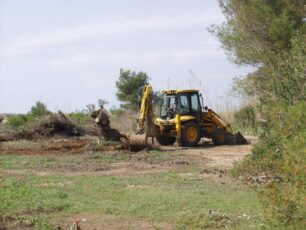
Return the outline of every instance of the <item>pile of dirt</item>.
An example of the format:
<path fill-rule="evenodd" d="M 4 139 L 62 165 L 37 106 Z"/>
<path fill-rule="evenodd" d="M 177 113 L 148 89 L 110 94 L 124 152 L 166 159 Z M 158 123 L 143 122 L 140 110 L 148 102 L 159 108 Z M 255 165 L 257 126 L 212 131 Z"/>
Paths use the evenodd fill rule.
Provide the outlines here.
<path fill-rule="evenodd" d="M 31 125 L 23 129 L 23 130 L 12 133 L 0 137 L 0 141 L 9 141 L 22 139 L 31 140 L 38 138 L 50 137 L 58 135 L 67 136 L 82 136 L 86 134 L 92 134 L 91 132 L 84 129 L 80 127 L 75 124 L 63 113 L 59 110 L 58 114 L 51 114 L 45 117 L 41 118 L 38 122 Z"/>
<path fill-rule="evenodd" d="M 59 113 L 54 115 L 54 114 L 48 116 L 42 119 L 38 124 L 33 127 L 33 132 L 36 134 L 44 136 L 64 135 L 67 136 L 80 136 L 86 134 L 85 130 L 79 127 L 72 122 L 65 114 L 60 111 L 59 112 Z"/>
<path fill-rule="evenodd" d="M 138 143 L 133 143 L 129 145 L 120 142 L 108 141 L 95 137 L 86 136 L 86 137 L 68 137 L 55 136 L 57 137 L 39 138 L 32 140 L 21 140 L 2 142 L 0 146 L 0 153 L 9 153 L 31 155 L 37 155 L 60 154 L 90 154 L 116 152 L 124 153 L 131 152 L 137 152 L 143 150 L 151 150 L 150 146 L 146 145 L 142 145 L 142 146 Z"/>

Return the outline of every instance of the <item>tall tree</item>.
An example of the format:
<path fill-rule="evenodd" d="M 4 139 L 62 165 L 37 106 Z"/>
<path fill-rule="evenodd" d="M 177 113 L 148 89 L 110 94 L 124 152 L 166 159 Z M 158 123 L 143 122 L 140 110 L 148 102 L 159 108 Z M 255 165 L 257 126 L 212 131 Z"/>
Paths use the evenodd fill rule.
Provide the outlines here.
<path fill-rule="evenodd" d="M 267 60 L 266 56 L 271 52 L 278 52 L 282 50 L 290 49 L 292 45 L 292 37 L 296 36 L 298 30 L 302 34 L 306 32 L 306 27 L 303 19 L 305 16 L 304 0 L 219 0 L 220 6 L 227 20 L 221 26 L 213 27 L 214 31 L 218 36 L 223 46 L 233 61 L 239 64 L 250 64 L 259 66 Z"/>
<path fill-rule="evenodd" d="M 225 23 L 220 26 L 213 27 L 213 31 L 219 38 L 223 47 L 233 62 L 242 65 L 252 65 L 257 67 L 255 71 L 247 75 L 244 79 L 236 81 L 236 87 L 257 99 L 261 114 L 265 121 L 261 127 L 262 132 L 258 143 L 254 149 L 252 154 L 240 167 L 248 173 L 259 174 L 264 172 L 282 179 L 272 181 L 261 193 L 260 197 L 266 211 L 266 218 L 271 219 L 270 223 L 277 224 L 271 229 L 298 229 L 305 225 L 305 177 L 305 161 L 306 127 L 305 119 L 306 103 L 306 46 L 305 37 L 306 29 L 305 16 L 306 2 L 302 0 L 219 0 L 221 8 L 227 19 Z"/>
<path fill-rule="evenodd" d="M 305 40 L 306 24 L 303 19 L 305 16 L 305 0 L 219 0 L 220 5 L 226 18 L 226 22 L 219 26 L 213 26 L 212 30 L 218 37 L 221 42 L 224 49 L 232 61 L 240 65 L 252 65 L 257 67 L 256 72 L 249 74 L 244 80 L 236 82 L 242 87 L 245 86 L 245 91 L 252 94 L 262 100 L 282 100 L 283 102 L 291 104 L 301 98 L 301 93 L 305 88 L 305 81 L 303 63 L 305 63 Z M 286 65 L 294 65 L 283 72 L 278 70 Z M 287 64 L 283 60 L 286 56 Z M 252 90 L 248 87 L 252 84 Z M 292 50 L 297 50 L 294 54 Z M 294 88 L 297 93 L 293 93 Z"/>
<path fill-rule="evenodd" d="M 120 75 L 118 81 L 116 82 L 117 92 L 116 94 L 118 99 L 123 103 L 120 105 L 122 109 L 133 109 L 131 110 L 137 111 L 139 107 L 140 99 L 142 91 L 142 89 L 145 85 L 149 83 L 149 79 L 148 75 L 144 72 L 140 72 L 136 73 L 135 71 L 120 69 Z"/>

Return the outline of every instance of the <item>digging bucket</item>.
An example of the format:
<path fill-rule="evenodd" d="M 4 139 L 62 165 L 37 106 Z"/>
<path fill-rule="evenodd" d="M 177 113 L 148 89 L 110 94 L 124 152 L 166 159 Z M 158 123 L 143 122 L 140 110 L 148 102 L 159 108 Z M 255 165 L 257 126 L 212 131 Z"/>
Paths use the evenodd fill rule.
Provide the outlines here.
<path fill-rule="evenodd" d="M 236 133 L 232 135 L 227 135 L 225 140 L 225 144 L 236 145 L 247 144 L 248 142 L 243 135 L 239 132 Z"/>

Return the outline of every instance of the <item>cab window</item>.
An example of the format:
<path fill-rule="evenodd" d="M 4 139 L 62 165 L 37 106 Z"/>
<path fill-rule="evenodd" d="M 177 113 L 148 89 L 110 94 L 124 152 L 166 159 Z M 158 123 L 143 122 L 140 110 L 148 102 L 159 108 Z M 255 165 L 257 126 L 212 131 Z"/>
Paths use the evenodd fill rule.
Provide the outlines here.
<path fill-rule="evenodd" d="M 189 109 L 188 96 L 186 95 L 180 95 L 180 113 L 183 114 L 188 114 L 190 112 Z"/>
<path fill-rule="evenodd" d="M 175 96 L 164 96 L 162 99 L 160 106 L 160 111 L 159 115 L 162 117 L 166 117 L 167 116 L 167 112 L 170 110 L 171 110 L 175 111 L 177 106 L 177 100 Z"/>
<path fill-rule="evenodd" d="M 193 111 L 200 111 L 200 107 L 198 94 L 192 94 L 191 97 L 191 107 Z"/>

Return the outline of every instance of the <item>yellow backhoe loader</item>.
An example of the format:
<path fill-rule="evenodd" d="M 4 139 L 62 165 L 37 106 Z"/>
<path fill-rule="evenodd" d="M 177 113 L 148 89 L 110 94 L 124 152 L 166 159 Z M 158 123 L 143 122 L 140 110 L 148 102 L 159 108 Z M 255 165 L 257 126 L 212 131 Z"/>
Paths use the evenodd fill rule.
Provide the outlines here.
<path fill-rule="evenodd" d="M 198 90 L 166 90 L 162 91 L 162 96 L 157 115 L 153 113 L 153 101 L 152 103 L 153 93 L 151 85 L 146 85 L 143 90 L 143 93 L 139 117 L 137 120 L 137 134 L 146 134 L 146 143 L 151 136 L 153 141 L 155 137 L 160 145 L 172 145 L 177 141 L 178 144 L 184 146 L 196 146 L 202 137 L 213 139 L 212 140 L 215 145 L 232 144 L 244 144 L 248 142 L 239 132 L 234 134 L 229 123 L 224 120 L 215 112 L 213 110 L 203 106 L 203 99 Z"/>

